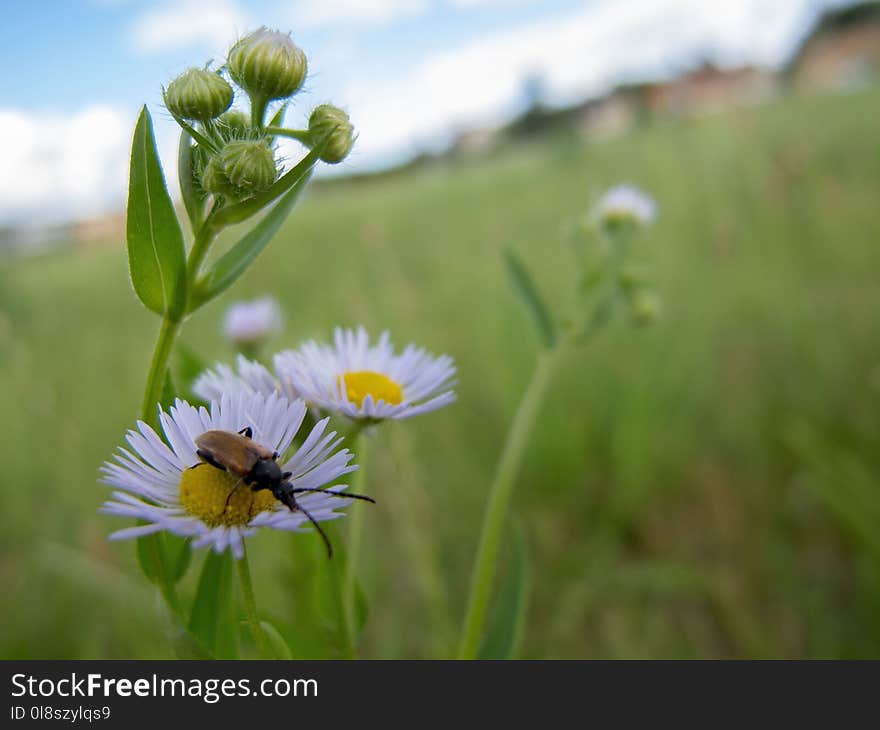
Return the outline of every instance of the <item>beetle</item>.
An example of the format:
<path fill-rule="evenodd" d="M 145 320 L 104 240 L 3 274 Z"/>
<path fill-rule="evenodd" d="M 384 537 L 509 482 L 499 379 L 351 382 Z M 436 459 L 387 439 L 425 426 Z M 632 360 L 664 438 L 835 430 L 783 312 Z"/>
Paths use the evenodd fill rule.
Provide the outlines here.
<path fill-rule="evenodd" d="M 344 498 L 358 499 L 374 503 L 373 499 L 365 495 L 337 492 L 326 489 L 303 487 L 295 487 L 289 482 L 292 472 L 282 471 L 277 461 L 279 454 L 269 450 L 254 441 L 252 427 L 246 427 L 237 432 L 222 430 L 210 430 L 203 433 L 194 440 L 197 455 L 202 460 L 191 468 L 208 465 L 240 477 L 228 495 L 224 509 L 228 506 L 229 500 L 242 482 L 255 491 L 266 489 L 291 510 L 302 512 L 314 526 L 326 545 L 328 557 L 332 557 L 332 548 L 329 540 L 320 525 L 313 517 L 296 499 L 295 494 L 317 492 Z"/>

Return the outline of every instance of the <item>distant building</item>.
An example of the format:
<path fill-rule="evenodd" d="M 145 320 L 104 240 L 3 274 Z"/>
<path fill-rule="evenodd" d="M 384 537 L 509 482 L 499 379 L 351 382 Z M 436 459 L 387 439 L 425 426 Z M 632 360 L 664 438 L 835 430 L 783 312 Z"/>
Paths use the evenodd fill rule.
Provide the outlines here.
<path fill-rule="evenodd" d="M 643 98 L 646 109 L 652 115 L 675 115 L 698 116 L 715 114 L 737 106 L 750 106 L 767 101 L 775 94 L 777 83 L 774 74 L 769 70 L 748 66 L 731 69 L 723 69 L 706 62 L 701 67 L 668 81 L 647 85 Z"/>
<path fill-rule="evenodd" d="M 865 2 L 829 11 L 822 16 L 802 43 L 787 69 L 787 77 L 796 88 L 811 89 L 843 89 L 859 87 L 880 81 L 880 2 Z"/>
<path fill-rule="evenodd" d="M 620 86 L 603 97 L 587 101 L 578 107 L 576 114 L 578 128 L 583 137 L 593 140 L 604 140 L 620 136 L 630 131 L 645 114 L 644 94 L 647 85 Z"/>
<path fill-rule="evenodd" d="M 496 147 L 498 143 L 498 134 L 497 130 L 485 128 L 464 131 L 457 136 L 452 145 L 451 152 L 453 156 L 464 157 L 480 156 L 490 154 Z"/>

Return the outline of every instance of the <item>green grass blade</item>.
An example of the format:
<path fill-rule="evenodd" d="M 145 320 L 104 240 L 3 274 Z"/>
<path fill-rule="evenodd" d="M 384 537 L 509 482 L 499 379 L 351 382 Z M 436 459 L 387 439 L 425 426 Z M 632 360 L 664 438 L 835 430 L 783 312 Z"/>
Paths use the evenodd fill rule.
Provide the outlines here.
<path fill-rule="evenodd" d="M 211 551 L 205 559 L 190 617 L 189 629 L 214 658 L 237 658 L 237 637 L 238 629 L 233 591 L 233 568 L 231 555 L 228 550 L 219 555 Z"/>
<path fill-rule="evenodd" d="M 289 646 L 277 628 L 268 621 L 261 620 L 260 624 L 267 639 L 271 649 L 274 654 L 276 659 L 283 660 L 291 660 L 293 657 Z"/>
<path fill-rule="evenodd" d="M 525 266 L 518 256 L 511 249 L 505 249 L 504 258 L 507 271 L 515 292 L 528 311 L 532 318 L 542 342 L 547 348 L 551 348 L 555 345 L 557 336 L 553 319 L 545 303 Z"/>
<path fill-rule="evenodd" d="M 150 115 L 145 106 L 141 110 L 134 132 L 131 155 L 129 189 L 126 217 L 126 234 L 129 268 L 132 285 L 139 299 L 149 310 L 174 317 L 180 315 L 185 298 L 185 250 L 183 236 L 164 178 L 156 147 Z"/>
<path fill-rule="evenodd" d="M 478 659 L 510 659 L 515 657 L 524 631 L 531 583 L 530 567 L 523 530 L 518 529 L 515 536 L 512 554 L 507 576 L 498 596 L 494 618 L 478 655 Z"/>

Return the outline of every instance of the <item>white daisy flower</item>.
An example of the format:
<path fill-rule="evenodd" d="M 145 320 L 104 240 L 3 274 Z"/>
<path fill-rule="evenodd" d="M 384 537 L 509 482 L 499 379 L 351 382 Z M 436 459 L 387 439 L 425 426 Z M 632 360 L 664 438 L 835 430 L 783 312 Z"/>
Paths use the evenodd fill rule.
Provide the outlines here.
<path fill-rule="evenodd" d="M 281 391 L 281 386 L 276 377 L 262 364 L 239 354 L 236 360 L 236 369 L 218 362 L 213 369 L 207 370 L 198 376 L 192 387 L 193 393 L 206 401 L 219 400 L 225 395 L 243 392 L 249 394 L 259 393 L 267 395 Z M 295 394 L 288 390 L 286 394 L 291 401 L 296 398 Z"/>
<path fill-rule="evenodd" d="M 223 324 L 223 331 L 226 338 L 235 345 L 245 347 L 252 347 L 257 344 L 280 331 L 282 327 L 282 314 L 279 306 L 275 299 L 269 296 L 265 296 L 254 300 L 235 302 L 228 307 L 225 314 Z"/>
<path fill-rule="evenodd" d="M 253 442 L 266 450 L 283 455 L 289 448 L 307 410 L 301 400 L 291 401 L 282 396 L 238 392 L 211 403 L 210 408 L 197 408 L 180 399 L 166 412 L 160 413 L 164 442 L 150 426 L 141 421 L 126 437 L 130 450 L 120 446 L 112 461 L 102 466 L 103 482 L 117 488 L 100 510 L 105 513 L 140 520 L 148 523 L 112 532 L 110 539 L 134 538 L 164 530 L 193 540 L 193 547 L 211 546 L 218 553 L 228 548 L 237 559 L 243 555 L 243 540 L 261 527 L 300 532 L 313 520 L 320 533 L 317 523 L 344 516 L 334 510 L 350 504 L 350 497 L 338 497 L 345 485 L 323 488 L 358 467 L 349 463 L 354 456 L 346 449 L 336 451 L 342 439 L 325 432 L 329 418 L 319 422 L 292 456 L 279 464 L 295 494 L 298 509 L 292 510 L 277 500 L 267 488 L 256 492 L 237 475 L 204 462 L 197 453 L 196 439 L 209 430 L 237 432 L 250 427 Z"/>
<path fill-rule="evenodd" d="M 334 344 L 330 345 L 308 341 L 297 350 L 280 352 L 274 359 L 275 373 L 282 387 L 324 411 L 343 414 L 353 419 L 403 419 L 440 408 L 454 401 L 455 395 L 451 388 L 456 370 L 452 359 L 445 355 L 436 357 L 410 343 L 399 355 L 394 353 L 388 332 L 383 332 L 377 343 L 371 346 L 366 332 L 362 327 L 356 330 L 337 328 L 334 332 Z"/>
<path fill-rule="evenodd" d="M 655 200 L 640 189 L 627 184 L 621 184 L 612 187 L 605 192 L 596 205 L 596 213 L 604 223 L 613 225 L 625 222 L 632 222 L 642 225 L 648 225 L 655 220 L 657 213 L 657 205 Z"/>

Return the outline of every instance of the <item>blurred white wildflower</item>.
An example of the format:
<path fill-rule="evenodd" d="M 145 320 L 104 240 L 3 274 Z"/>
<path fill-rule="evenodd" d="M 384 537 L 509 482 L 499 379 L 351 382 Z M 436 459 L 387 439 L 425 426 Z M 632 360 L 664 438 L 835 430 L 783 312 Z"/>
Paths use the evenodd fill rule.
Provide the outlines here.
<path fill-rule="evenodd" d="M 268 295 L 251 301 L 242 301 L 231 304 L 226 311 L 223 323 L 223 331 L 226 338 L 235 345 L 241 347 L 253 347 L 280 331 L 282 327 L 282 316 L 280 308 L 276 300 Z"/>
<path fill-rule="evenodd" d="M 596 214 L 601 222 L 610 225 L 631 222 L 647 226 L 655 220 L 657 213 L 657 204 L 653 198 L 638 188 L 627 184 L 619 184 L 608 189 L 599 200 L 596 206 Z"/>

